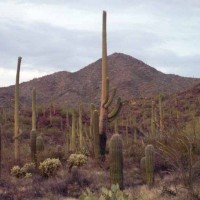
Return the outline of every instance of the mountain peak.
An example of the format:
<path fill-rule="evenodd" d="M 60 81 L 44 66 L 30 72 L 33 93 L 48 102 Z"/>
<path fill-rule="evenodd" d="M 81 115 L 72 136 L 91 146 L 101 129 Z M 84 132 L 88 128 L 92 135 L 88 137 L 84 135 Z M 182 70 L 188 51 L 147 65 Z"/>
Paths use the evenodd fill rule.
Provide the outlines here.
<path fill-rule="evenodd" d="M 125 100 L 131 99 L 134 97 L 146 97 L 156 95 L 161 92 L 170 94 L 171 93 L 183 91 L 190 88 L 194 84 L 200 83 L 200 79 L 186 78 L 178 76 L 165 74 L 160 72 L 141 61 L 131 56 L 121 53 L 116 52 L 108 56 L 108 74 L 110 81 L 110 88 L 117 88 L 118 97 L 119 95 Z M 43 102 L 47 103 L 53 100 L 56 103 L 76 106 L 81 101 L 84 103 L 99 103 L 100 98 L 101 78 L 101 59 L 76 72 L 72 73 L 66 71 L 58 72 L 21 84 L 20 88 L 21 100 L 23 104 L 31 105 L 31 90 L 34 86 L 37 91 L 37 99 L 38 103 Z M 14 86 L 4 88 L 0 88 L 0 96 L 2 104 L 8 104 L 9 101 L 14 99 Z"/>

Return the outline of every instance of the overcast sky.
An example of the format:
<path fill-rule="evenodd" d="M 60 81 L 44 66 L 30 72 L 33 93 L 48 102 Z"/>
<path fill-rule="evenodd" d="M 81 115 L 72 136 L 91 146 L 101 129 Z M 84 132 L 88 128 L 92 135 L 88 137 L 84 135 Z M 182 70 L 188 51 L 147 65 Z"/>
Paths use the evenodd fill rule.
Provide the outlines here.
<path fill-rule="evenodd" d="M 22 63 L 20 82 L 28 80 L 58 71 L 76 71 L 93 62 L 101 57 L 101 45 L 102 11 L 107 10 L 107 27 L 108 49 L 108 55 L 117 52 L 125 53 L 143 61 L 148 64 L 165 73 L 171 73 L 180 75 L 200 78 L 200 0 L 95 0 L 0 0 L 0 87 L 14 84 L 17 64 L 17 56 L 23 56 Z"/>

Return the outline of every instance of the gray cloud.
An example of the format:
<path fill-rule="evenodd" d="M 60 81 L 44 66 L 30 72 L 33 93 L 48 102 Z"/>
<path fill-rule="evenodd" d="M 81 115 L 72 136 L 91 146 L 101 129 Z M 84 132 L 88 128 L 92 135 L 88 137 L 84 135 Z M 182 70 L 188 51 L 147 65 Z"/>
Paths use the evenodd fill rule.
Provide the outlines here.
<path fill-rule="evenodd" d="M 157 0 L 150 1 L 128 0 L 125 2 L 120 0 L 100 1 L 87 0 L 83 1 L 47 0 L 23 0 L 11 1 L 0 2 L 0 53 L 1 57 L 0 62 L 0 68 L 9 69 L 16 69 L 17 56 L 22 56 L 24 67 L 29 70 L 61 71 L 59 70 L 75 71 L 96 60 L 101 57 L 101 17 L 102 10 L 107 10 L 108 14 L 108 53 L 120 52 L 128 54 L 143 61 L 148 64 L 167 73 L 174 73 L 186 76 L 191 76 L 200 77 L 200 70 L 198 70 L 200 63 L 200 45 L 199 31 L 200 29 L 200 0 L 175 0 L 171 1 L 165 0 L 161 1 Z"/>

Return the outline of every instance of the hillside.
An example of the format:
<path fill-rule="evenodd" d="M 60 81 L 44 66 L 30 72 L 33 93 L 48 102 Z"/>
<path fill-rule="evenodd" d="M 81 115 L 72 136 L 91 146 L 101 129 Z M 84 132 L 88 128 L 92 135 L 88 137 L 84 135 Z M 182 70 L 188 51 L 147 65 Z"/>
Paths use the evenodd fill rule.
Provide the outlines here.
<path fill-rule="evenodd" d="M 114 53 L 108 57 L 108 65 L 110 82 L 111 88 L 118 87 L 118 93 L 124 100 L 131 99 L 134 97 L 148 97 L 157 94 L 161 92 L 171 94 L 171 93 L 183 91 L 191 87 L 195 84 L 200 82 L 200 79 L 188 78 L 170 74 L 165 74 L 156 70 L 143 62 L 132 57 L 121 53 Z M 39 103 L 43 102 L 47 103 L 51 101 L 60 104 L 76 105 L 81 101 L 84 103 L 91 103 L 89 102 L 99 103 L 101 80 L 101 58 L 95 62 L 87 66 L 76 72 L 72 73 L 64 71 L 59 72 L 39 78 L 20 84 L 21 94 L 20 92 L 21 103 L 25 105 L 30 104 L 31 100 L 31 91 L 34 86 L 37 90 L 37 99 Z M 3 105 L 13 104 L 14 94 L 14 86 L 9 86 L 11 87 L 0 88 L 0 100 Z"/>

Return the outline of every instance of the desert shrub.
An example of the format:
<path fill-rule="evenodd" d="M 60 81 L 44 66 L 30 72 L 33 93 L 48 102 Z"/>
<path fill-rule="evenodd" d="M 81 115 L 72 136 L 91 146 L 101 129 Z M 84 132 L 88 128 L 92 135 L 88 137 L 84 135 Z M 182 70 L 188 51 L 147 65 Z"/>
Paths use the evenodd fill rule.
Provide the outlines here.
<path fill-rule="evenodd" d="M 59 159 L 52 158 L 51 160 L 51 158 L 47 158 L 47 159 L 40 163 L 39 167 L 40 173 L 41 171 L 42 176 L 47 177 L 49 177 L 55 175 L 57 172 L 61 167 L 61 163 Z"/>
<path fill-rule="evenodd" d="M 33 173 L 35 170 L 35 164 L 31 162 L 32 163 L 27 163 L 20 169 L 26 173 Z"/>
<path fill-rule="evenodd" d="M 95 200 L 113 200 L 111 199 L 116 200 L 118 199 L 123 200 L 128 200 L 128 195 L 124 193 L 124 192 L 119 189 L 119 185 L 112 185 L 110 190 L 106 188 L 103 187 L 101 190 L 101 193 L 98 195 L 97 195 L 93 193 L 88 189 L 87 190 L 87 191 L 82 194 L 79 199 L 82 200 L 90 200 L 88 199 Z"/>
<path fill-rule="evenodd" d="M 32 173 L 34 172 L 35 168 L 35 164 L 33 163 L 27 163 L 21 168 L 17 165 L 18 166 L 13 166 L 11 170 L 11 175 L 18 178 L 22 178 L 27 177 L 25 178 L 32 177 Z"/>
<path fill-rule="evenodd" d="M 20 170 L 22 169 L 18 166 L 13 166 L 13 168 L 11 170 L 11 175 L 15 177 L 20 178 L 24 176 L 23 171 Z"/>
<path fill-rule="evenodd" d="M 74 166 L 78 166 L 78 167 L 82 166 L 86 163 L 87 159 L 87 157 L 85 155 L 81 154 L 71 154 L 68 159 L 68 161 L 67 161 L 70 167 Z"/>

